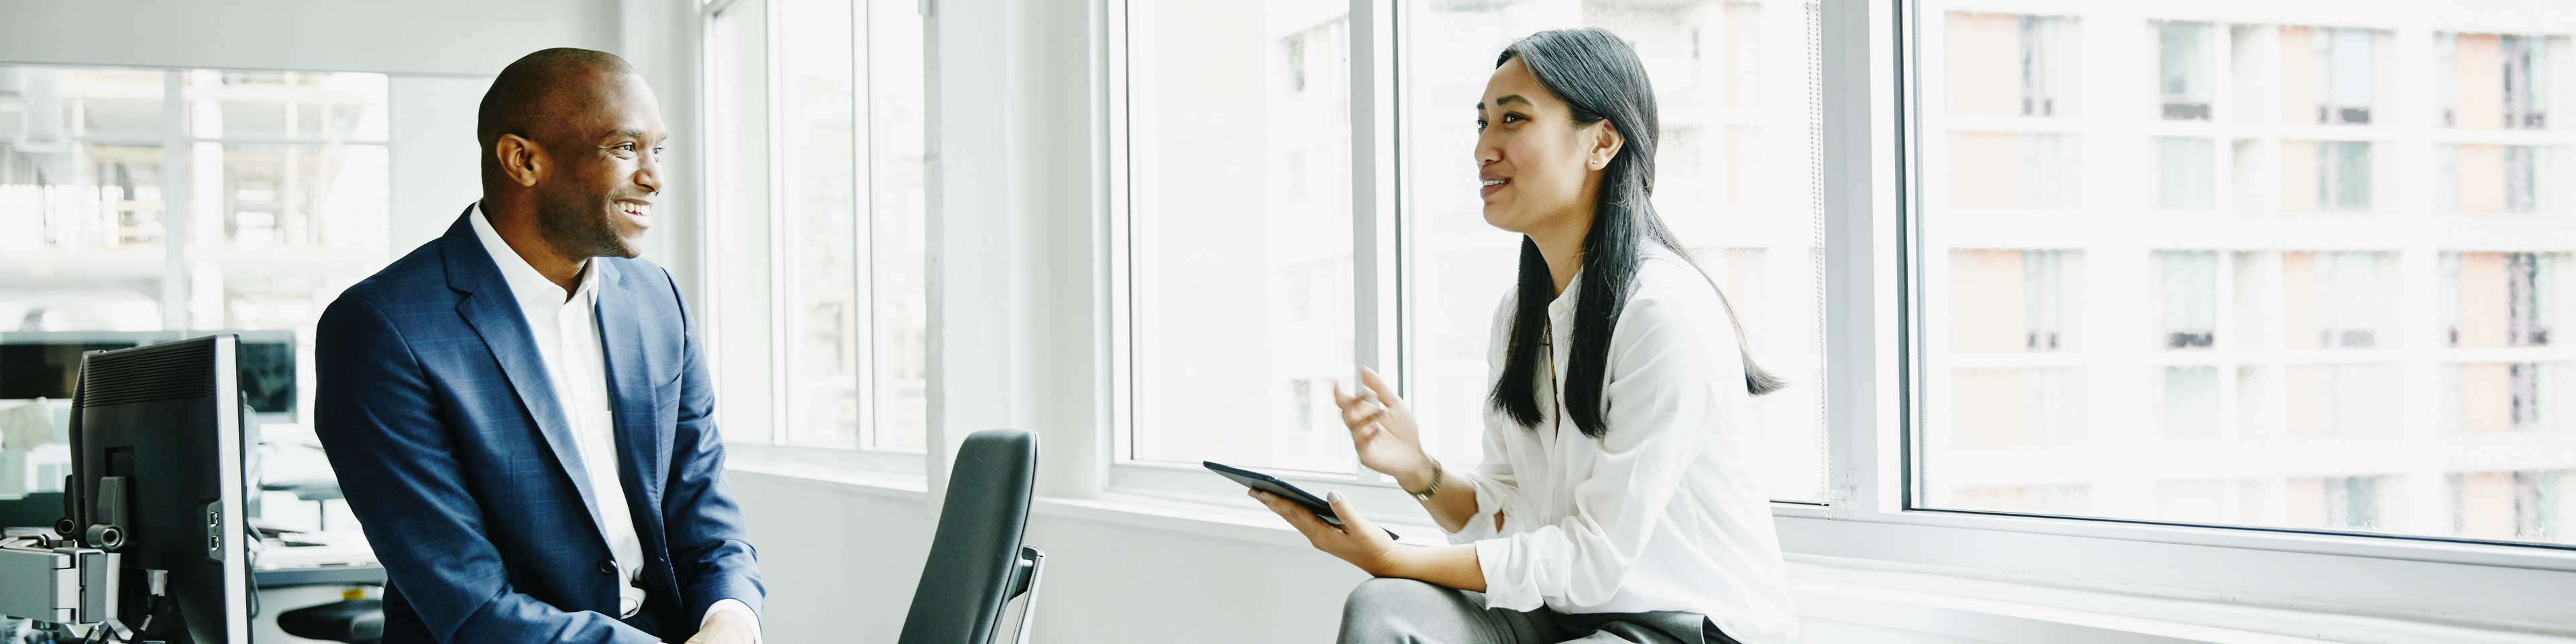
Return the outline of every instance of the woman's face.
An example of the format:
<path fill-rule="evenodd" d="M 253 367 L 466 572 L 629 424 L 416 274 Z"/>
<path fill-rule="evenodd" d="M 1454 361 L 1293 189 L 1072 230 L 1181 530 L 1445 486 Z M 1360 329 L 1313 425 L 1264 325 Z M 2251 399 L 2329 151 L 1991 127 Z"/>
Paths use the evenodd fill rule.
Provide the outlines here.
<path fill-rule="evenodd" d="M 1555 96 L 1528 71 L 1521 58 L 1515 57 L 1495 70 L 1477 107 L 1479 135 L 1475 153 L 1482 185 L 1483 215 L 1488 224 L 1507 231 L 1542 236 L 1570 233 L 1578 236 L 1590 226 L 1589 218 L 1601 171 L 1623 142 L 1606 120 L 1587 126 L 1574 125 L 1569 106 Z"/>

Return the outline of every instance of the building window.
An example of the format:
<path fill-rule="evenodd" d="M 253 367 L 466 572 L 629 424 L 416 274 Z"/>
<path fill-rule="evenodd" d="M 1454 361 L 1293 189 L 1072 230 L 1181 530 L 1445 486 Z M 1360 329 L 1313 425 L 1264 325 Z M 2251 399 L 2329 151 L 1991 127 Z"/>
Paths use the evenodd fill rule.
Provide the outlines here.
<path fill-rule="evenodd" d="M 2547 126 L 2549 55 L 2552 43 L 2565 41 L 2558 37 L 2465 33 L 2443 33 L 2436 35 L 2436 47 L 2441 58 L 2436 66 L 2437 87 L 2445 100 L 2441 107 L 2445 127 L 2485 129 L 2541 129 Z"/>
<path fill-rule="evenodd" d="M 2160 22 L 2156 24 L 2159 46 L 2159 92 L 2162 103 L 2162 117 L 2167 120 L 2210 120 L 2214 72 L 2211 64 L 2213 47 L 2212 28 L 2209 23 L 2183 22 Z"/>
<path fill-rule="evenodd" d="M 2279 32 L 2282 107 L 2287 123 L 2342 124 L 2371 124 L 2374 76 L 2374 49 L 2379 32 L 2363 29 L 2309 27 L 2280 27 Z"/>
<path fill-rule="evenodd" d="M 711 356 L 729 440 L 797 446 L 921 450 L 926 429 L 926 329 L 924 132 L 920 18 L 914 4 L 897 0 L 839 3 L 816 0 L 742 0 L 712 15 L 707 23 L 710 211 L 736 213 L 706 233 Z"/>
<path fill-rule="evenodd" d="M 2473 538 L 2551 542 L 2570 541 L 2571 520 L 2576 520 L 2576 469 L 2453 472 L 2447 478 L 2452 504 L 2451 521 L 2454 533 Z"/>
<path fill-rule="evenodd" d="M 1949 15 L 1949 67 L 1952 109 L 1962 116 L 1997 116 L 2052 117 L 2059 114 L 2059 95 L 2063 88 L 2062 73 L 2063 43 L 2071 26 L 2066 19 L 2048 16 L 1954 12 Z"/>
<path fill-rule="evenodd" d="M 2062 207 L 2066 137 L 2055 134 L 2029 133 L 1959 132 L 1952 136 L 1952 154 L 1963 167 L 1990 167 L 1995 171 L 1953 174 L 1953 197 L 1961 207 L 1994 210 L 2047 210 Z"/>
<path fill-rule="evenodd" d="M 2436 150 L 2440 173 L 2436 205 L 2448 212 L 2468 214 L 2523 213 L 2543 213 L 2549 202 L 2546 179 L 2552 176 L 2553 147 L 2527 145 L 2441 144 Z"/>
<path fill-rule="evenodd" d="M 2170 210 L 2209 210 L 2215 206 L 2215 147 L 2209 138 L 2158 137 L 2161 207 Z"/>
<path fill-rule="evenodd" d="M 2042 250 L 1959 250 L 1953 252 L 1954 291 L 1957 295 L 1954 350 L 1975 353 L 2038 353 L 2059 351 L 2064 344 L 2063 305 L 2068 264 L 2075 263 L 2065 252 Z"/>
<path fill-rule="evenodd" d="M 2565 301 L 2558 272 L 2565 261 L 2564 253 L 2525 253 L 2455 252 L 2442 256 L 2449 346 L 2467 348 L 2526 347 L 2548 346 L 2560 303 Z"/>
<path fill-rule="evenodd" d="M 2282 211 L 2288 212 L 2337 211 L 2366 211 L 2371 209 L 2373 194 L 2373 143 L 2358 141 L 2281 141 L 2280 150 Z"/>
<path fill-rule="evenodd" d="M 2158 252 L 2162 264 L 2165 326 L 2166 330 L 2164 346 L 2169 349 L 2205 349 L 2213 346 L 2216 327 L 2216 252 L 2201 251 L 2197 252 Z"/>

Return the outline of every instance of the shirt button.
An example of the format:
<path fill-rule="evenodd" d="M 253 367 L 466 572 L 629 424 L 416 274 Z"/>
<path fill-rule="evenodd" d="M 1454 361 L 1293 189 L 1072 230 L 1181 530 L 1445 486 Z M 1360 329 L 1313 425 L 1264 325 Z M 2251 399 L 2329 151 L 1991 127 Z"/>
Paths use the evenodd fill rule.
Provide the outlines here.
<path fill-rule="evenodd" d="M 617 571 L 616 565 L 613 559 L 603 559 L 599 564 L 599 571 L 604 574 L 615 575 Z"/>

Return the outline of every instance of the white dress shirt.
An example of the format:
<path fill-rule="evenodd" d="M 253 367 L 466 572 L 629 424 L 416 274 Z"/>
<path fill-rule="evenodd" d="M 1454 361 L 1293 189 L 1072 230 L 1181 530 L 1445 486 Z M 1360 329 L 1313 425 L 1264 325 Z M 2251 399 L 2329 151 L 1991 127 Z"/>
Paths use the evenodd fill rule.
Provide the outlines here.
<path fill-rule="evenodd" d="M 1450 541 L 1476 544 L 1488 608 L 1531 610 L 1543 606 L 1562 613 L 1692 612 L 1704 614 L 1728 635 L 1746 644 L 1786 644 L 1798 626 L 1761 472 L 1762 427 L 1750 423 L 1742 357 L 1724 305 L 1701 273 L 1675 253 L 1658 248 L 1646 252 L 1610 342 L 1604 391 L 1607 431 L 1599 441 L 1585 436 L 1561 411 L 1580 279 L 1549 305 L 1551 355 L 1541 365 L 1552 374 L 1538 396 L 1543 417 L 1534 428 L 1523 427 L 1499 411 L 1486 409 L 1483 463 L 1472 471 L 1451 470 L 1474 489 L 1478 511 Z M 1494 317 L 1489 365 L 1496 379 L 1504 367 L 1514 306 L 1508 295 Z"/>
<path fill-rule="evenodd" d="M 639 585 L 644 570 L 642 546 L 619 475 L 613 417 L 609 401 L 603 342 L 595 315 L 599 293 L 597 272 L 585 261 L 575 290 L 571 294 L 536 270 L 502 239 L 476 204 L 469 217 L 475 233 L 496 264 L 526 320 L 542 360 L 553 393 L 573 435 L 574 446 L 591 487 L 594 516 L 598 517 L 620 574 L 620 617 L 631 617 L 640 610 L 647 594 Z M 739 600 L 724 599 L 711 606 L 705 618 L 719 611 L 736 611 L 756 626 L 758 618 Z"/>

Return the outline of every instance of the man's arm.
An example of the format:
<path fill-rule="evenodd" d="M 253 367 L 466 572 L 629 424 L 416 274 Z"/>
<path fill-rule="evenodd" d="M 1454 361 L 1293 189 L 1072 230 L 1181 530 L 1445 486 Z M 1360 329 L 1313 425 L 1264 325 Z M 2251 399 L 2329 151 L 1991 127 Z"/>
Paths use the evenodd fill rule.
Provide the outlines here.
<path fill-rule="evenodd" d="M 388 316 L 363 296 L 342 296 L 327 309 L 317 328 L 316 429 L 352 509 L 389 577 L 438 642 L 616 642 L 647 644 L 658 639 L 594 611 L 565 612 L 512 589 L 498 549 L 487 538 L 480 509 L 469 494 L 451 442 L 454 431 L 446 426 L 418 359 Z"/>
<path fill-rule="evenodd" d="M 683 350 L 673 459 L 664 501 L 665 525 L 674 569 L 682 594 L 683 615 L 702 618 L 719 603 L 730 599 L 756 618 L 762 609 L 765 591 L 740 511 L 724 473 L 724 442 L 715 422 L 713 390 L 693 320 L 665 270 L 666 283 L 674 287 L 671 296 L 683 319 Z"/>

